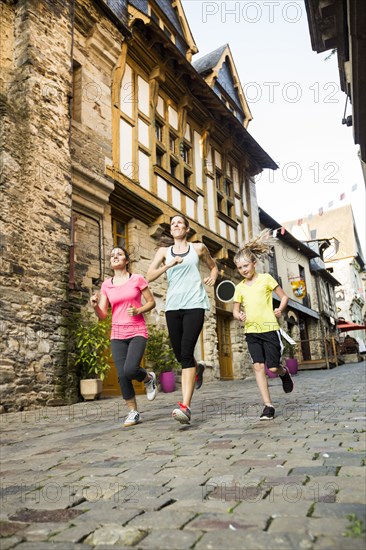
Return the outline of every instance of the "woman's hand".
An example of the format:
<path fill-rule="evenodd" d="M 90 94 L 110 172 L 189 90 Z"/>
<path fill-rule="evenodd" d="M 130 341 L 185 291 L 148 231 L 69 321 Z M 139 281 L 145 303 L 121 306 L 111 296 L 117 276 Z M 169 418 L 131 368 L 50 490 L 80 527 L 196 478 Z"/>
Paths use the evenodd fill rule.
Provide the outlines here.
<path fill-rule="evenodd" d="M 175 265 L 179 264 L 183 262 L 183 258 L 179 256 L 175 256 L 172 261 L 168 264 L 167 263 L 168 267 L 173 267 Z"/>
<path fill-rule="evenodd" d="M 214 285 L 216 281 L 216 279 L 210 276 L 205 278 L 204 277 L 203 282 L 208 286 L 214 286 Z"/>
<path fill-rule="evenodd" d="M 90 301 L 91 305 L 94 309 L 98 306 L 99 302 L 99 294 L 100 293 L 96 292 L 91 296 Z"/>
<path fill-rule="evenodd" d="M 127 314 L 130 316 L 134 316 L 139 314 L 138 309 L 133 306 L 130 304 L 127 310 Z"/>

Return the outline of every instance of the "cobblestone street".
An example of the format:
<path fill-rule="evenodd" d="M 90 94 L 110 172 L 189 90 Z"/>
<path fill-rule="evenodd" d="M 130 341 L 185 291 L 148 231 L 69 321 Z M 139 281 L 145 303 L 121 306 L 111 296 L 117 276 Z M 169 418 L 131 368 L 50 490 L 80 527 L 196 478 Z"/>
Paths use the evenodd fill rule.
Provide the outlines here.
<path fill-rule="evenodd" d="M 253 378 L 242 381 L 204 383 L 194 394 L 191 425 L 185 428 L 170 418 L 171 411 L 180 397 L 179 390 L 172 394 L 159 394 L 154 402 L 148 402 L 144 396 L 137 396 L 143 423 L 126 429 L 122 425 L 126 412 L 122 399 L 112 398 L 65 407 L 49 408 L 1 415 L 2 439 L 1 550 L 15 548 L 21 550 L 90 548 L 183 549 L 314 549 L 364 549 L 366 535 L 361 531 L 365 524 L 365 362 L 340 366 L 332 370 L 302 371 L 294 378 L 295 388 L 292 394 L 284 395 L 279 379 L 269 380 L 277 417 L 271 422 L 259 422 L 258 392 Z"/>

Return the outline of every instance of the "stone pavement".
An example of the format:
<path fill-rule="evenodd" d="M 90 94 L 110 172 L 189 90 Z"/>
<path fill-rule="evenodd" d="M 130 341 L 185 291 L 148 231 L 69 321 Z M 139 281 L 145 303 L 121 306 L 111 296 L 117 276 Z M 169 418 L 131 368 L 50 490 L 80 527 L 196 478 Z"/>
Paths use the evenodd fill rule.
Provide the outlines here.
<path fill-rule="evenodd" d="M 57 408 L 46 408 L 1 416 L 2 442 L 1 531 L 0 548 L 21 550 L 134 548 L 143 550 L 206 549 L 305 549 L 365 549 L 365 501 L 365 362 L 340 366 L 332 370 L 302 371 L 294 378 L 295 389 L 292 394 L 284 395 L 279 379 L 269 380 L 277 415 L 274 421 L 259 422 L 258 393 L 254 379 L 205 384 L 194 395 L 192 425 L 184 428 L 169 416 L 181 393 L 159 394 L 154 402 L 148 402 L 144 396 L 137 397 L 144 423 L 125 429 L 122 422 L 126 412 L 122 399 L 114 398 Z"/>

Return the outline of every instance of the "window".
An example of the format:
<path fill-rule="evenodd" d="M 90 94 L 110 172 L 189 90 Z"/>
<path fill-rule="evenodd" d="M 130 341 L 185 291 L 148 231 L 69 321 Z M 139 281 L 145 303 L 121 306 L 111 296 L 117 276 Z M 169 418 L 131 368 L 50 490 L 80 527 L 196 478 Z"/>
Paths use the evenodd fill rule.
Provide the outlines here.
<path fill-rule="evenodd" d="M 163 166 L 163 162 L 164 154 L 159 148 L 156 148 L 156 164 L 161 167 Z"/>
<path fill-rule="evenodd" d="M 113 246 L 116 247 L 121 247 L 128 248 L 127 228 L 127 224 L 116 219 L 112 217 L 112 224 Z"/>
<path fill-rule="evenodd" d="M 156 121 L 155 124 L 155 135 L 157 140 L 161 142 L 163 141 L 163 125 L 160 121 Z"/>
<path fill-rule="evenodd" d="M 180 153 L 183 160 L 187 165 L 191 164 L 190 157 L 191 159 L 191 149 L 189 146 L 184 143 L 182 143 L 180 149 Z"/>
<path fill-rule="evenodd" d="M 175 135 L 170 133 L 169 136 L 169 148 L 171 152 L 175 154 L 176 152 L 176 143 L 177 139 Z"/>
<path fill-rule="evenodd" d="M 304 281 L 306 290 L 306 295 L 303 299 L 302 297 L 302 302 L 304 306 L 310 308 L 311 306 L 309 292 L 309 288 L 307 287 L 305 275 L 305 268 L 299 264 L 299 278 Z"/>
<path fill-rule="evenodd" d="M 151 183 L 150 176 L 146 178 L 146 157 L 151 157 L 156 146 L 152 144 L 152 131 L 157 134 L 159 144 L 163 136 L 163 125 L 159 119 L 152 121 L 150 117 L 150 105 L 149 101 L 150 93 L 148 78 L 132 60 L 127 62 L 120 84 L 120 92 L 118 102 L 119 109 L 114 109 L 112 117 L 120 119 L 115 123 L 119 128 L 119 134 L 112 149 L 113 157 L 113 162 L 117 164 L 121 173 L 128 178 L 133 180 L 137 184 L 143 184 L 149 190 Z"/>
<path fill-rule="evenodd" d="M 219 211 L 222 211 L 223 203 L 223 196 L 222 198 L 221 194 L 217 193 L 217 207 Z"/>
<path fill-rule="evenodd" d="M 177 177 L 177 171 L 178 173 L 177 167 L 178 169 L 178 164 L 175 160 L 171 158 L 170 161 L 170 173 L 173 177 Z"/>
<path fill-rule="evenodd" d="M 184 185 L 185 183 L 186 187 L 190 187 L 191 177 L 191 173 L 189 171 L 185 170 L 184 171 Z"/>
<path fill-rule="evenodd" d="M 274 252 L 272 252 L 268 255 L 269 267 L 269 273 L 278 283 L 279 281 L 277 266 L 276 257 Z"/>
<path fill-rule="evenodd" d="M 73 63 L 73 69 L 72 92 L 72 117 L 76 122 L 81 122 L 81 116 L 82 94 L 82 71 L 81 66 L 78 62 L 74 60 Z"/>
<path fill-rule="evenodd" d="M 224 192 L 228 197 L 232 197 L 232 192 L 233 186 L 231 181 L 226 178 L 225 177 L 224 184 Z"/>
<path fill-rule="evenodd" d="M 226 206 L 227 212 L 226 212 L 229 217 L 232 217 L 233 211 L 233 203 L 232 203 L 228 201 L 227 200 Z"/>
<path fill-rule="evenodd" d="M 222 176 L 221 172 L 216 169 L 216 178 L 215 176 L 216 182 L 216 188 L 219 190 L 221 190 L 221 184 Z"/>

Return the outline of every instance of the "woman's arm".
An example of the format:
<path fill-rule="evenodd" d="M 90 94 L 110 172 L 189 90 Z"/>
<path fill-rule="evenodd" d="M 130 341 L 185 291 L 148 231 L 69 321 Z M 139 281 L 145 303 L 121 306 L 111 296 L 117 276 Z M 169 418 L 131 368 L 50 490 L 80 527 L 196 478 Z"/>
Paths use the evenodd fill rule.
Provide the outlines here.
<path fill-rule="evenodd" d="M 91 304 L 94 310 L 94 311 L 100 320 L 104 320 L 107 317 L 109 304 L 107 297 L 105 295 L 101 295 L 97 292 L 91 296 L 90 301 Z"/>
<path fill-rule="evenodd" d="M 198 243 L 196 243 L 195 246 L 199 256 L 205 263 L 210 270 L 210 276 L 203 279 L 203 281 L 206 285 L 211 286 L 215 284 L 218 274 L 218 269 L 215 261 L 212 257 L 207 247 L 203 243 L 199 243 L 199 248 L 197 245 Z"/>
<path fill-rule="evenodd" d="M 288 297 L 280 286 L 278 285 L 274 290 L 275 294 L 281 299 L 279 307 L 274 309 L 274 313 L 277 319 L 278 318 L 282 315 L 282 314 L 286 307 L 288 302 Z"/>
<path fill-rule="evenodd" d="M 181 257 L 177 256 L 170 262 L 167 264 L 165 263 L 166 255 L 167 248 L 163 247 L 159 248 L 147 272 L 146 278 L 148 282 L 154 281 L 164 273 L 171 267 L 183 261 Z"/>
<path fill-rule="evenodd" d="M 154 308 L 156 304 L 153 295 L 150 290 L 149 287 L 144 288 L 141 293 L 145 301 L 144 305 L 138 308 L 133 307 L 129 307 L 127 310 L 128 315 L 132 316 L 141 314 L 146 313 Z"/>

